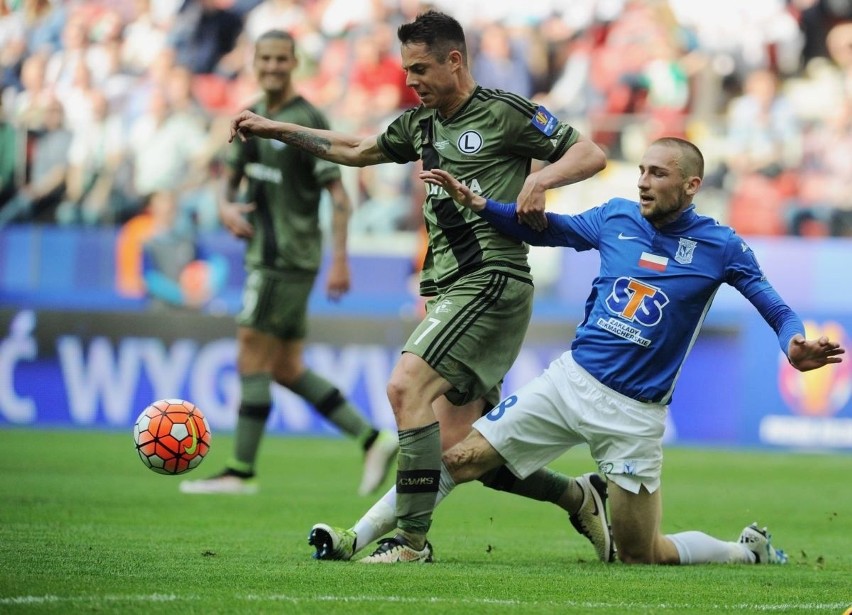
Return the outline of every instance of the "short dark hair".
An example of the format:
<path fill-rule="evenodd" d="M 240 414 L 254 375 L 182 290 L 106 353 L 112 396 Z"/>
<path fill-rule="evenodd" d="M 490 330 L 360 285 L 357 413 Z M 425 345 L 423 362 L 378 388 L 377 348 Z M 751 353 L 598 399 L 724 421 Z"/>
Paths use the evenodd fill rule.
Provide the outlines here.
<path fill-rule="evenodd" d="M 677 148 L 680 154 L 678 165 L 683 176 L 686 177 L 697 176 L 703 180 L 704 172 L 704 158 L 701 152 L 697 146 L 691 142 L 681 138 L 675 137 L 663 137 L 654 141 L 651 145 L 660 145 Z"/>
<path fill-rule="evenodd" d="M 467 61 L 467 51 L 464 30 L 457 20 L 446 14 L 432 9 L 417 16 L 414 21 L 400 26 L 397 33 L 400 41 L 403 45 L 414 43 L 425 44 L 437 60 L 442 64 L 453 49 L 460 51 L 466 64 Z"/>
<path fill-rule="evenodd" d="M 257 39 L 254 46 L 265 40 L 281 40 L 288 41 L 291 45 L 291 49 L 294 55 L 296 52 L 296 42 L 294 37 L 288 32 L 278 29 L 274 29 L 263 32 Z"/>

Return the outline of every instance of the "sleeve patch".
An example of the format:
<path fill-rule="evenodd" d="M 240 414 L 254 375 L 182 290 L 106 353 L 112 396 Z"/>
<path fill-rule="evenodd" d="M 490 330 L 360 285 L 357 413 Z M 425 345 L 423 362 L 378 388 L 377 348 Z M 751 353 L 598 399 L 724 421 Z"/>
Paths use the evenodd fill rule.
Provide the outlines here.
<path fill-rule="evenodd" d="M 536 110 L 531 121 L 532 125 L 545 135 L 549 137 L 553 134 L 560 121 L 543 106 L 539 106 Z"/>

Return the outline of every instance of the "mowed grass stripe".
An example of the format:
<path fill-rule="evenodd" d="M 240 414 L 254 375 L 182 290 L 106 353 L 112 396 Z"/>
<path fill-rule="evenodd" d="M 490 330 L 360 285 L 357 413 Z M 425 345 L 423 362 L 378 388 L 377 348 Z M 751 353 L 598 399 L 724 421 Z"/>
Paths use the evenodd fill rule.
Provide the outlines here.
<path fill-rule="evenodd" d="M 439 598 L 417 599 L 398 596 L 317 596 L 309 598 L 270 594 L 272 595 L 235 595 L 233 600 L 249 604 L 255 603 L 286 603 L 299 604 L 322 603 L 361 604 L 368 605 L 379 603 L 410 605 L 437 604 L 449 606 L 521 606 L 559 608 L 579 608 L 597 610 L 632 609 L 667 610 L 682 610 L 695 607 L 689 604 L 646 604 L 636 603 L 551 601 L 525 602 L 518 600 L 500 600 L 484 598 Z M 153 605 L 164 603 L 202 603 L 207 601 L 201 596 L 184 595 L 184 596 L 153 594 L 149 595 L 67 596 L 20 596 L 0 599 L 0 605 L 33 605 L 65 603 L 90 606 L 107 605 L 115 603 L 149 603 Z M 771 612 L 797 610 L 808 611 L 836 611 L 848 607 L 847 603 L 828 603 L 824 604 L 754 604 L 712 605 L 710 611 L 744 611 Z"/>

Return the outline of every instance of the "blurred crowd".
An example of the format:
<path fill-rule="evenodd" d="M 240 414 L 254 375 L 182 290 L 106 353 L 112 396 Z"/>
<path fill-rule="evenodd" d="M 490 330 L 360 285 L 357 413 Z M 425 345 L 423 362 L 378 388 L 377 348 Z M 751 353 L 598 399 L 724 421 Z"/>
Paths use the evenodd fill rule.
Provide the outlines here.
<path fill-rule="evenodd" d="M 664 134 L 685 136 L 697 142 L 708 158 L 704 197 L 714 205 L 711 213 L 744 234 L 826 236 L 852 236 L 852 0 L 541 0 L 531 4 L 510 0 L 152 0 L 0 0 L 0 224 L 32 222 L 66 225 L 123 225 L 152 217 L 152 200 L 168 201 L 177 210 L 168 215 L 203 231 L 218 228 L 215 198 L 230 116 L 257 97 L 251 62 L 254 40 L 267 29 L 285 29 L 296 36 L 300 63 L 296 79 L 301 94 L 326 111 L 335 129 L 366 134 L 379 132 L 401 110 L 418 104 L 401 71 L 395 28 L 428 7 L 455 15 L 466 29 L 474 77 L 482 86 L 509 90 L 541 101 L 551 112 L 569 121 L 607 150 L 611 164 L 601 179 L 615 182 L 609 194 L 635 195 L 635 158 L 649 140 Z M 347 170 L 346 181 L 356 206 L 351 233 L 374 236 L 417 230 L 420 220 L 417 180 L 411 164 Z"/>

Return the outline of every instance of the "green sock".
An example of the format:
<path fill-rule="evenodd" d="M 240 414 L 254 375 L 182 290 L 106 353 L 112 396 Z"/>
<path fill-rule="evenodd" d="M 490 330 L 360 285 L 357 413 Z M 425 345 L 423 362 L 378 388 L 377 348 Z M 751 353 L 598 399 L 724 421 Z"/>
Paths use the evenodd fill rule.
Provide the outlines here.
<path fill-rule="evenodd" d="M 570 478 L 560 473 L 544 468 L 538 470 L 523 480 L 517 478 L 503 465 L 481 476 L 479 480 L 486 486 L 495 490 L 508 492 L 535 500 L 556 503 L 574 481 Z"/>
<path fill-rule="evenodd" d="M 308 368 L 300 378 L 291 385 L 289 389 L 313 405 L 317 411 L 344 433 L 353 437 L 363 444 L 373 433 L 374 429 L 334 385 Z"/>
<path fill-rule="evenodd" d="M 441 464 L 441 446 L 439 424 L 435 423 L 423 427 L 398 431 L 400 447 L 397 460 L 398 465 L 396 485 L 397 497 L 396 506 L 397 524 L 399 529 L 409 535 L 413 534 L 425 536 L 430 527 L 436 499 L 438 493 Z M 422 545 L 412 543 L 412 547 L 421 549 Z"/>
<path fill-rule="evenodd" d="M 574 482 L 570 477 L 543 467 L 526 478 L 517 482 L 511 492 L 521 496 L 541 501 L 556 503 Z"/>
<path fill-rule="evenodd" d="M 254 374 L 241 377 L 242 402 L 239 408 L 235 436 L 235 446 L 234 455 L 227 465 L 234 470 L 249 474 L 254 474 L 255 465 L 261 441 L 264 434 L 267 420 L 271 411 L 272 403 L 270 387 L 271 379 L 268 374 Z"/>

